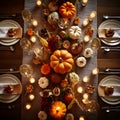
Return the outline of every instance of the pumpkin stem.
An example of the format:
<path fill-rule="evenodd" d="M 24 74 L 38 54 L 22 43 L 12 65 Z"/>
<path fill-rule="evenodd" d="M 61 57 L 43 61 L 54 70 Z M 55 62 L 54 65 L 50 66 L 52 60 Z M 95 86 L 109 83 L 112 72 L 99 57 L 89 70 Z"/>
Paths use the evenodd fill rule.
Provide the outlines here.
<path fill-rule="evenodd" d="M 64 62 L 63 61 L 62 57 L 60 57 L 59 60 L 60 63 Z"/>

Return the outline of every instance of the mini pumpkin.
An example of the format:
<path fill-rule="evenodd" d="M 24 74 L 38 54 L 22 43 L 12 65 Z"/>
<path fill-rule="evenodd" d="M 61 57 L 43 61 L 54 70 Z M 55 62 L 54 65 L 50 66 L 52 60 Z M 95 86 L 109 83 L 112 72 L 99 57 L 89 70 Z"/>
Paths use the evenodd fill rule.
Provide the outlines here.
<path fill-rule="evenodd" d="M 50 116 L 58 120 L 61 120 L 66 114 L 67 109 L 65 104 L 61 101 L 57 101 L 53 102 L 50 108 Z"/>
<path fill-rule="evenodd" d="M 51 68 L 53 68 L 56 73 L 64 74 L 71 71 L 73 67 L 74 61 L 71 53 L 70 53 L 66 50 L 58 50 L 54 51 L 55 52 L 51 55 L 50 60 L 50 64 Z"/>
<path fill-rule="evenodd" d="M 70 38 L 74 40 L 79 39 L 82 33 L 82 31 L 80 27 L 78 26 L 71 26 L 68 30 L 68 34 Z"/>
<path fill-rule="evenodd" d="M 64 3 L 60 6 L 59 11 L 59 12 L 62 16 L 63 17 L 67 18 L 71 18 L 76 14 L 76 10 L 75 5 L 72 4 L 74 3 L 69 2 L 65 2 L 67 3 Z"/>

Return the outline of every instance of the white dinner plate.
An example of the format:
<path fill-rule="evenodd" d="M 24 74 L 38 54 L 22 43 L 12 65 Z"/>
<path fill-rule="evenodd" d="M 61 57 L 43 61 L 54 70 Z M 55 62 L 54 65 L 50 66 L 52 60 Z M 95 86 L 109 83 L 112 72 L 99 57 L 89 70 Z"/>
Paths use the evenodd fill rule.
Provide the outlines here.
<path fill-rule="evenodd" d="M 120 96 L 116 97 L 116 96 L 111 97 L 107 96 L 102 97 L 104 96 L 101 96 L 101 91 L 100 87 L 103 86 L 116 86 L 120 85 L 120 77 L 115 75 L 110 75 L 106 77 L 101 80 L 98 86 L 98 94 L 103 101 L 109 104 L 114 105 L 119 104 L 120 102 Z"/>
<path fill-rule="evenodd" d="M 120 39 L 116 39 L 113 37 L 115 39 L 108 39 L 110 38 L 107 39 L 105 35 L 105 32 L 102 30 L 107 29 L 115 29 L 115 32 L 117 35 L 117 31 L 116 30 L 119 29 L 120 31 L 120 22 L 116 20 L 106 20 L 100 24 L 98 28 L 98 37 L 101 38 L 101 40 L 104 44 L 112 46 L 120 44 Z M 103 37 L 105 39 L 102 39 Z"/>
<path fill-rule="evenodd" d="M 19 33 L 20 31 L 19 36 L 19 38 L 15 38 L 11 39 L 13 38 L 7 39 L 0 39 L 0 44 L 7 46 L 16 44 L 20 39 L 22 36 L 22 29 L 21 25 L 17 22 L 13 20 L 4 20 L 0 22 L 0 27 L 5 27 L 16 28 L 20 28 Z M 17 36 L 16 35 L 16 37 L 17 37 Z"/>
<path fill-rule="evenodd" d="M 22 85 L 20 81 L 15 75 L 11 74 L 3 74 L 1 75 L 0 76 L 0 84 L 5 83 L 9 83 L 13 84 L 11 83 L 15 84 L 18 83 L 16 84 L 20 84 L 20 88 L 19 91 L 21 94 L 22 90 Z M 0 97 L 0 102 L 5 103 L 10 103 L 16 101 L 20 96 L 20 94 L 1 94 Z"/>

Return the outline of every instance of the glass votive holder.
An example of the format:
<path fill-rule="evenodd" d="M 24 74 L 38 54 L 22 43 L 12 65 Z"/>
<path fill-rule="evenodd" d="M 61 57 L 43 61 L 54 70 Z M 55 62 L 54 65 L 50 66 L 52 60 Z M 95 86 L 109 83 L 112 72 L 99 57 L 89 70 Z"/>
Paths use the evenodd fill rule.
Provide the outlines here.
<path fill-rule="evenodd" d="M 34 77 L 30 77 L 29 81 L 31 84 L 35 83 L 35 78 Z"/>
<path fill-rule="evenodd" d="M 33 101 L 35 99 L 35 95 L 33 94 L 29 94 L 28 96 L 29 100 Z"/>
<path fill-rule="evenodd" d="M 26 111 L 27 110 L 30 110 L 31 108 L 31 104 L 29 103 L 28 102 L 25 106 Z"/>
<path fill-rule="evenodd" d="M 36 0 L 36 4 L 37 6 L 41 6 L 42 2 L 41 0 Z"/>
<path fill-rule="evenodd" d="M 101 42 L 99 38 L 94 38 L 90 41 L 90 45 L 93 50 L 98 50 L 100 48 L 101 44 Z"/>
<path fill-rule="evenodd" d="M 90 41 L 90 36 L 89 35 L 85 35 L 84 38 L 84 42 L 87 43 Z"/>
<path fill-rule="evenodd" d="M 79 93 L 83 93 L 83 87 L 81 86 L 80 85 L 77 89 L 78 94 Z"/>
<path fill-rule="evenodd" d="M 88 0 L 81 0 L 81 4 L 82 6 L 86 6 L 88 2 Z"/>
<path fill-rule="evenodd" d="M 94 19 L 96 15 L 96 11 L 92 11 L 89 16 L 89 21 L 93 21 L 93 19 Z"/>
<path fill-rule="evenodd" d="M 82 101 L 84 104 L 88 104 L 89 102 L 89 100 L 87 99 L 82 99 Z"/>
<path fill-rule="evenodd" d="M 89 83 L 89 77 L 88 76 L 84 76 L 83 78 L 83 82 L 87 83 L 88 81 Z"/>
<path fill-rule="evenodd" d="M 38 21 L 36 19 L 32 19 L 32 21 L 31 22 L 34 27 L 36 27 L 38 25 Z"/>
<path fill-rule="evenodd" d="M 36 38 L 37 40 L 36 36 L 32 36 L 31 35 L 30 40 L 32 43 L 36 43 Z"/>
<path fill-rule="evenodd" d="M 82 26 L 85 27 L 89 24 L 89 22 L 88 18 L 85 18 L 83 21 Z"/>

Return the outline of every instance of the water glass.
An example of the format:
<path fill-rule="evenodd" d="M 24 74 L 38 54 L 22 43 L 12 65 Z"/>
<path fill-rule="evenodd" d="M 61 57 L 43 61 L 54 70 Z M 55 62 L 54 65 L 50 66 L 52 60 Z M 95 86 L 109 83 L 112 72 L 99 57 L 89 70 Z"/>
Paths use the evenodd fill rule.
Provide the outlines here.
<path fill-rule="evenodd" d="M 30 10 L 26 10 L 26 9 L 22 11 L 22 16 L 23 20 L 27 22 L 31 22 L 32 18 L 32 14 Z"/>

